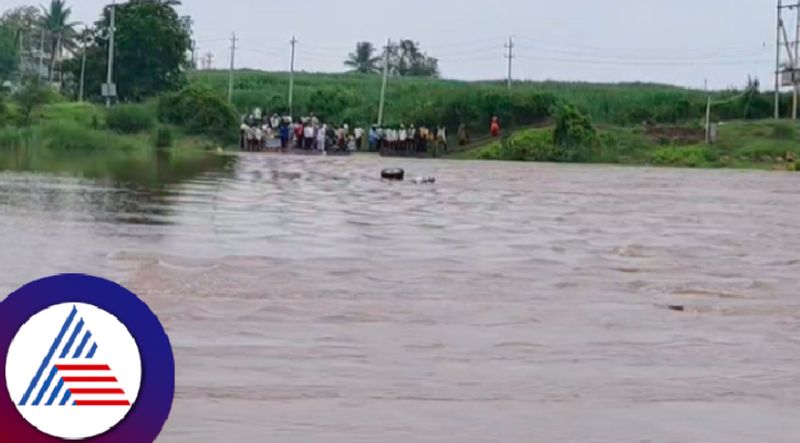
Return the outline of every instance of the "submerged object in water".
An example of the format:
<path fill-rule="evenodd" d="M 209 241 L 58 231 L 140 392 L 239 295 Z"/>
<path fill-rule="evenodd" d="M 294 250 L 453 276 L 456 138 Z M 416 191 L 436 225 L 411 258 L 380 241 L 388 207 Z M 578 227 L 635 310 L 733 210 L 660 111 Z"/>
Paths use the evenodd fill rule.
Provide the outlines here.
<path fill-rule="evenodd" d="M 385 169 L 381 171 L 381 179 L 401 181 L 404 180 L 405 175 L 405 171 L 403 169 L 395 168 L 391 168 L 389 169 Z"/>
<path fill-rule="evenodd" d="M 417 177 L 412 181 L 416 184 L 434 184 L 437 180 L 433 177 Z"/>

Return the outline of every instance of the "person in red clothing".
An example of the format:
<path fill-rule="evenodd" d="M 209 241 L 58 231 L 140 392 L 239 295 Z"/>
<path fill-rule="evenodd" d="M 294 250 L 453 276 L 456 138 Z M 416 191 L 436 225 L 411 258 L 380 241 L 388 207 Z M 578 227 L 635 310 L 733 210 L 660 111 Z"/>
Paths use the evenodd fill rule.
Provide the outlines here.
<path fill-rule="evenodd" d="M 492 120 L 491 127 L 491 133 L 492 137 L 499 137 L 500 133 L 500 126 L 498 117 L 494 116 Z"/>
<path fill-rule="evenodd" d="M 295 123 L 294 130 L 295 148 L 302 149 L 303 145 L 304 135 L 304 125 L 299 121 Z"/>

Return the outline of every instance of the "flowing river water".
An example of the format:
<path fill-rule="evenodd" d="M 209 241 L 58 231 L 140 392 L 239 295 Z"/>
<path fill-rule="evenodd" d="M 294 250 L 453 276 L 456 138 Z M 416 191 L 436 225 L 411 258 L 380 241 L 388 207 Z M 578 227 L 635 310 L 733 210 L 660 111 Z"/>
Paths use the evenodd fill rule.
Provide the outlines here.
<path fill-rule="evenodd" d="M 177 392 L 172 415 L 158 442 L 796 442 L 800 433 L 800 174 L 783 173 L 380 159 L 376 157 L 330 158 L 280 157 L 253 154 L 240 156 L 186 180 L 153 188 L 47 174 L 0 172 L 0 292 L 6 294 L 30 280 L 59 272 L 90 272 L 120 281 L 145 299 L 165 324 L 177 357 Z M 404 166 L 412 176 L 436 176 L 435 186 L 377 181 L 381 167 Z M 667 305 L 685 305 L 685 313 L 668 310 Z"/>

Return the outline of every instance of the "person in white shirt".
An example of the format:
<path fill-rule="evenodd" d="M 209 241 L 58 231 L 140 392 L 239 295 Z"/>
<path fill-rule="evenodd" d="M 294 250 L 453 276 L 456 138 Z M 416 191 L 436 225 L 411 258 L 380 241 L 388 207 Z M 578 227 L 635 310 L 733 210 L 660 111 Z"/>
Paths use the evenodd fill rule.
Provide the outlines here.
<path fill-rule="evenodd" d="M 317 132 L 317 149 L 322 152 L 326 152 L 326 139 L 327 125 L 323 125 Z"/>
<path fill-rule="evenodd" d="M 408 128 L 407 133 L 407 143 L 406 150 L 411 151 L 415 150 L 416 148 L 416 136 L 417 134 L 416 129 L 414 125 L 412 125 Z"/>
<path fill-rule="evenodd" d="M 240 148 L 241 150 L 245 150 L 247 149 L 247 145 L 248 139 L 247 137 L 249 128 L 245 123 L 242 123 L 240 127 Z"/>
<path fill-rule="evenodd" d="M 259 127 L 258 126 L 255 130 L 254 139 L 254 150 L 261 150 L 263 142 L 263 130 Z"/>
<path fill-rule="evenodd" d="M 306 125 L 304 128 L 304 149 L 311 149 L 314 141 L 315 132 L 315 128 L 311 125 Z"/>
<path fill-rule="evenodd" d="M 398 140 L 397 147 L 400 149 L 404 149 L 406 148 L 406 144 L 408 141 L 408 131 L 406 131 L 406 127 L 404 126 L 400 126 L 400 130 L 398 131 L 397 132 L 397 142 Z"/>
<path fill-rule="evenodd" d="M 365 132 L 363 128 L 358 127 L 354 130 L 355 140 L 355 141 L 357 148 L 362 148 L 363 146 L 363 139 Z"/>
<path fill-rule="evenodd" d="M 278 129 L 281 123 L 281 118 L 277 115 L 279 114 L 273 114 L 272 118 L 271 119 L 271 125 L 272 129 Z"/>

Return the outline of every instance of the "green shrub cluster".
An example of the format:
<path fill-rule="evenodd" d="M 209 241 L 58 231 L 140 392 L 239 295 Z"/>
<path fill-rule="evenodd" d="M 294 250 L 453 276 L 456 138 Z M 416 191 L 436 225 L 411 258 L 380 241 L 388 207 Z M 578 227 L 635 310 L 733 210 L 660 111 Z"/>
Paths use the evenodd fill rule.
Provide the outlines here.
<path fill-rule="evenodd" d="M 789 124 L 781 123 L 775 123 L 772 128 L 772 138 L 783 140 L 793 140 L 796 136 L 795 127 Z"/>
<path fill-rule="evenodd" d="M 155 147 L 160 148 L 167 148 L 172 147 L 173 143 L 173 137 L 172 132 L 169 128 L 165 126 L 161 126 L 156 131 L 154 143 Z"/>
<path fill-rule="evenodd" d="M 208 135 L 224 141 L 230 141 L 236 138 L 239 121 L 235 109 L 215 91 L 203 85 L 192 85 L 179 92 L 163 96 L 158 103 L 158 111 L 159 119 L 163 122 L 182 126 L 192 133 Z"/>
<path fill-rule="evenodd" d="M 106 116 L 106 125 L 111 130 L 125 134 L 133 134 L 151 130 L 155 125 L 156 121 L 154 117 L 145 107 L 138 105 L 118 105 L 109 109 Z"/>
<path fill-rule="evenodd" d="M 707 166 L 717 160 L 717 156 L 708 148 L 703 146 L 688 146 L 686 147 L 668 147 L 655 150 L 650 156 L 650 160 L 653 165 L 664 166 L 697 167 Z"/>
<path fill-rule="evenodd" d="M 5 100 L 5 93 L 0 86 L 0 128 L 8 124 L 8 114 L 6 105 Z"/>
<path fill-rule="evenodd" d="M 559 107 L 555 114 L 555 128 L 553 132 L 553 143 L 556 148 L 553 160 L 563 162 L 587 162 L 592 160 L 598 152 L 600 144 L 597 133 L 589 117 L 583 114 L 572 106 L 564 105 Z"/>
<path fill-rule="evenodd" d="M 41 127 L 41 135 L 44 147 L 53 150 L 78 151 L 100 151 L 112 149 L 123 150 L 129 150 L 137 147 L 136 142 L 132 139 L 109 132 L 92 130 L 74 122 L 48 122 Z"/>
<path fill-rule="evenodd" d="M 8 126 L 0 127 L 0 150 L 5 149 L 11 149 L 23 147 L 27 138 L 29 137 L 30 130 Z"/>
<path fill-rule="evenodd" d="M 34 111 L 45 104 L 52 103 L 59 100 L 58 95 L 51 88 L 40 81 L 37 77 L 25 80 L 21 89 L 15 93 L 14 98 L 19 107 L 19 124 L 26 126 L 32 124 Z"/>
<path fill-rule="evenodd" d="M 137 139 L 124 136 L 111 132 L 93 130 L 73 121 L 63 121 L 59 122 L 48 122 L 31 127 L 7 127 L 0 129 L 0 149 L 10 149 L 28 147 L 43 148 L 50 151 L 78 151 L 82 152 L 119 151 L 126 151 L 141 147 Z"/>

